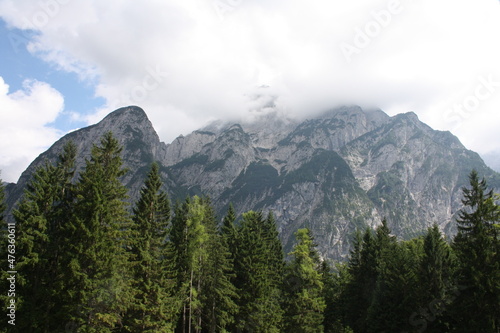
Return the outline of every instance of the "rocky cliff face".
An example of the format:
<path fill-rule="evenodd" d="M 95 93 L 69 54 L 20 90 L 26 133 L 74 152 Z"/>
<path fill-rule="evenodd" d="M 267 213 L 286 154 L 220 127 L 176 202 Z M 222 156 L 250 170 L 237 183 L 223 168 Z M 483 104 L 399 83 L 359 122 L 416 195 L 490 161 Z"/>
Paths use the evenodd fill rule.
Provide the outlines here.
<path fill-rule="evenodd" d="M 454 231 L 453 215 L 460 209 L 461 187 L 467 184 L 467 176 L 473 168 L 489 179 L 490 185 L 500 189 L 500 176 L 487 167 L 476 153 L 466 150 L 452 133 L 435 131 L 418 120 L 416 114 L 410 113 L 390 117 L 379 110 L 366 111 L 358 107 L 344 107 L 330 111 L 319 117 L 301 122 L 284 118 L 271 113 L 250 124 L 215 124 L 176 139 L 168 145 L 161 142 L 143 110 L 136 107 L 126 107 L 113 112 L 96 125 L 73 132 L 64 137 L 33 162 L 21 177 L 17 185 L 8 187 L 8 203 L 11 207 L 20 196 L 23 188 L 35 168 L 46 160 L 54 159 L 66 141 L 73 140 L 79 148 L 78 164 L 82 168 L 91 148 L 106 131 L 112 131 L 124 146 L 123 160 L 130 171 L 123 181 L 128 186 L 132 200 L 136 199 L 151 162 L 160 161 L 165 188 L 174 200 L 184 198 L 188 195 L 201 194 L 210 196 L 220 216 L 224 215 L 229 203 L 233 203 L 239 213 L 252 209 L 274 212 L 285 248 L 290 250 L 293 240 L 293 234 L 298 228 L 308 227 L 312 230 L 322 256 L 339 259 L 348 253 L 350 237 L 356 228 L 375 227 L 385 216 L 394 233 L 403 238 L 416 236 L 435 222 L 450 236 Z"/>
<path fill-rule="evenodd" d="M 54 161 L 62 151 L 64 145 L 71 140 L 77 145 L 78 152 L 77 161 L 77 167 L 80 171 L 85 165 L 85 160 L 90 158 L 90 152 L 93 144 L 99 144 L 101 138 L 106 132 L 111 131 L 123 146 L 123 158 L 126 167 L 131 170 L 122 181 L 130 188 L 131 197 L 136 197 L 142 185 L 144 175 L 148 172 L 150 165 L 165 150 L 166 145 L 160 142 L 159 138 L 145 112 L 137 107 L 129 107 L 116 110 L 97 124 L 70 133 L 59 140 L 32 162 L 28 168 L 23 172 L 17 184 L 7 187 L 7 203 L 9 207 L 13 207 L 14 203 L 20 198 L 28 181 L 35 170 L 47 161 Z"/>

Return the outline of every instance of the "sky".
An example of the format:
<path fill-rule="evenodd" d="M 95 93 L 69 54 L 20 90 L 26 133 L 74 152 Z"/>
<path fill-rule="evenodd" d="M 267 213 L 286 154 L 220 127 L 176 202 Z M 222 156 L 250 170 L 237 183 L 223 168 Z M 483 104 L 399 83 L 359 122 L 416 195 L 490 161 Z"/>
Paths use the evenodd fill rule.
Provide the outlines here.
<path fill-rule="evenodd" d="M 97 122 L 110 112 L 122 106 L 137 105 L 145 110 L 162 140 L 167 143 L 181 134 L 185 135 L 215 120 L 248 121 L 270 110 L 265 107 L 273 99 L 277 112 L 287 117 L 307 118 L 340 105 L 359 105 L 366 108 L 380 108 L 390 115 L 412 111 L 434 129 L 452 131 L 466 147 L 479 153 L 490 167 L 500 171 L 500 4 L 498 0 L 364 0 L 352 1 L 318 0 L 105 0 L 0 0 L 0 176 L 4 181 L 15 182 L 32 160 L 68 132 Z"/>

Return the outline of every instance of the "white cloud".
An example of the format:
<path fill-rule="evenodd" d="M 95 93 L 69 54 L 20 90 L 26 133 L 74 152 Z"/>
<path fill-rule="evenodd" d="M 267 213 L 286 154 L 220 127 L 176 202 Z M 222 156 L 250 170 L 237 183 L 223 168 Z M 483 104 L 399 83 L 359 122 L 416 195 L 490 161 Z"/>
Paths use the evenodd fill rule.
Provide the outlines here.
<path fill-rule="evenodd" d="M 344 103 L 379 107 L 391 114 L 413 110 L 433 128 L 453 130 L 469 148 L 482 152 L 500 151 L 500 138 L 494 128 L 486 130 L 479 124 L 486 119 L 498 125 L 497 111 L 500 107 L 500 88 L 476 107 L 468 118 L 449 111 L 456 103 L 462 103 L 474 90 L 479 78 L 491 76 L 500 82 L 499 58 L 500 8 L 497 0 L 443 0 L 438 2 L 429 0 L 367 0 L 347 2 L 315 1 L 239 0 L 97 1 L 46 0 L 34 3 L 28 0 L 0 0 L 0 15 L 12 25 L 21 28 L 33 27 L 42 33 L 29 45 L 30 50 L 64 70 L 74 72 L 95 85 L 96 95 L 106 99 L 108 104 L 86 119 L 93 123 L 115 107 L 131 104 L 140 105 L 146 110 L 163 140 L 170 141 L 181 132 L 185 133 L 214 118 L 246 118 L 255 105 L 251 97 L 263 91 L 259 85 L 270 85 L 269 92 L 278 96 L 277 106 L 292 114 L 304 116 Z M 357 51 L 347 56 L 341 46 L 347 44 L 353 46 Z"/>
<path fill-rule="evenodd" d="M 22 89 L 9 94 L 9 87 L 4 81 L 0 76 L 0 168 L 2 181 L 16 182 L 22 171 L 26 169 L 29 163 L 45 150 L 60 137 L 61 133 L 50 125 L 63 109 L 63 98 L 60 93 L 46 83 L 35 81 L 25 81 Z"/>

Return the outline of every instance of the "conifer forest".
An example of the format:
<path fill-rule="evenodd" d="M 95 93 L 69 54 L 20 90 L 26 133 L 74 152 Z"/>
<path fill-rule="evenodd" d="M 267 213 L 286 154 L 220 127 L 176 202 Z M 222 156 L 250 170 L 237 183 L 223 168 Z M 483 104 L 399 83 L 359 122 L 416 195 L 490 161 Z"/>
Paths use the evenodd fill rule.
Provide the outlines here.
<path fill-rule="evenodd" d="M 130 204 L 127 198 L 127 188 L 119 181 L 126 172 L 121 159 L 122 148 L 110 131 L 95 144 L 83 170 L 76 170 L 75 159 L 78 153 L 75 144 L 67 143 L 55 164 L 47 163 L 36 171 L 13 213 L 12 221 L 5 216 L 4 191 L 0 185 L 1 257 L 1 302 L 7 316 L 1 322 L 1 332 L 170 332 L 189 333 L 212 332 L 299 333 L 463 332 L 500 333 L 500 213 L 499 198 L 476 171 L 471 170 L 468 186 L 463 188 L 462 209 L 456 222 L 457 232 L 453 239 L 446 239 L 435 224 L 423 234 L 410 240 L 397 239 L 384 221 L 374 229 L 368 227 L 351 235 L 349 256 L 343 262 L 335 262 L 322 257 L 316 249 L 313 233 L 306 228 L 296 230 L 292 252 L 284 253 L 273 212 L 249 211 L 238 216 L 234 207 L 230 205 L 225 216 L 217 216 L 209 197 L 195 196 L 173 203 L 164 190 L 158 163 L 152 163 L 137 202 Z"/>

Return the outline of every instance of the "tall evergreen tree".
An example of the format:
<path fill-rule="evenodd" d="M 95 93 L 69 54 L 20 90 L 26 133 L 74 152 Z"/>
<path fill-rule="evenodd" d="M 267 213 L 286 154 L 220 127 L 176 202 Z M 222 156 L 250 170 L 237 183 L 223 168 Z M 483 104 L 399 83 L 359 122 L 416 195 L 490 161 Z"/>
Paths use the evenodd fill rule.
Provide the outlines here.
<path fill-rule="evenodd" d="M 191 199 L 187 198 L 183 203 L 177 202 L 174 208 L 174 214 L 168 236 L 169 240 L 167 244 L 168 247 L 171 251 L 171 258 L 174 268 L 174 272 L 177 278 L 176 284 L 176 288 L 181 298 L 182 304 L 180 315 L 176 328 L 176 332 L 186 332 L 188 316 L 187 318 L 188 308 L 187 299 L 189 280 L 188 244 L 188 228 L 187 221 L 189 206 Z"/>
<path fill-rule="evenodd" d="M 449 309 L 451 300 L 455 297 L 456 288 L 455 283 L 456 260 L 451 247 L 446 241 L 439 230 L 438 226 L 435 225 L 428 229 L 426 234 L 423 239 L 423 243 L 422 256 L 418 273 L 419 289 L 417 300 L 419 304 L 419 309 L 414 311 L 410 316 L 410 323 L 415 327 L 430 332 L 440 332 L 448 330 L 448 320 L 445 313 Z"/>
<path fill-rule="evenodd" d="M 485 179 L 480 180 L 477 172 L 473 170 L 469 177 L 470 186 L 462 188 L 464 197 L 462 201 L 464 208 L 459 212 L 458 227 L 458 233 L 454 240 L 454 247 L 460 263 L 458 284 L 463 289 L 455 300 L 454 308 L 457 332 L 476 331 L 497 333 L 500 328 L 500 262 L 498 229 L 494 226 L 500 222 L 500 211 L 499 206 L 495 204 L 493 191 L 488 189 Z"/>
<path fill-rule="evenodd" d="M 207 242 L 209 237 L 203 222 L 206 215 L 206 210 L 201 198 L 195 196 L 193 199 L 187 199 L 185 203 L 176 207 L 176 215 L 173 220 L 172 230 L 170 236 L 172 246 L 176 251 L 175 256 L 176 260 L 175 265 L 178 276 L 178 285 L 179 289 L 183 294 L 183 302 L 182 315 L 178 329 L 179 332 L 201 332 L 202 305 L 200 292 L 202 280 L 202 268 L 207 259 Z"/>
<path fill-rule="evenodd" d="M 204 199 L 205 211 L 205 218 L 203 222 L 205 226 L 208 237 L 206 245 L 207 256 L 207 260 L 203 263 L 201 275 L 201 284 L 202 318 L 202 327 L 204 331 L 211 332 L 224 332 L 231 327 L 234 321 L 234 316 L 237 310 L 237 306 L 235 302 L 238 296 L 235 288 L 232 282 L 234 275 L 233 261 L 227 245 L 222 235 L 219 233 L 215 214 L 209 199 Z"/>
<path fill-rule="evenodd" d="M 418 286 L 418 271 L 420 255 L 417 250 L 418 246 L 412 242 L 403 242 L 399 244 L 395 243 L 387 243 L 380 255 L 378 266 L 378 274 L 376 286 L 373 296 L 372 302 L 368 310 L 367 325 L 367 333 L 410 331 L 415 328 L 409 322 L 410 314 L 417 308 Z"/>
<path fill-rule="evenodd" d="M 346 307 L 349 302 L 346 291 L 351 279 L 347 263 L 336 263 L 335 272 L 332 273 L 330 268 L 326 261 L 323 261 L 321 270 L 324 287 L 325 308 L 324 315 L 324 320 L 323 324 L 325 333 L 352 333 L 352 330 L 347 325 Z M 360 233 L 356 232 L 357 237 L 361 237 Z M 361 243 L 361 238 L 358 239 Z"/>
<path fill-rule="evenodd" d="M 276 240 L 271 238 L 271 234 L 278 235 L 275 231 L 270 229 L 271 222 L 264 219 L 261 212 L 250 211 L 242 215 L 243 219 L 238 231 L 238 243 L 236 253 L 235 267 L 236 275 L 235 283 L 241 296 L 238 302 L 240 308 L 237 318 L 238 330 L 242 332 L 279 332 L 281 328 L 283 312 L 281 305 L 281 292 L 282 286 L 276 272 L 277 255 Z"/>
<path fill-rule="evenodd" d="M 74 324 L 83 332 L 110 332 L 123 325 L 122 319 L 131 302 L 130 275 L 131 271 L 125 246 L 128 240 L 130 224 L 130 217 L 126 207 L 127 190 L 121 183 L 120 179 L 127 172 L 122 166 L 121 152 L 122 147 L 109 131 L 102 138 L 99 146 L 93 145 L 90 160 L 87 160 L 85 170 L 81 173 L 77 188 L 77 199 L 74 217 L 71 221 L 68 243 L 70 247 L 67 254 L 70 260 L 67 270 L 68 277 L 71 287 L 71 297 L 72 303 L 67 310 L 72 316 Z"/>
<path fill-rule="evenodd" d="M 68 302 L 66 297 L 67 287 L 63 275 L 67 262 L 63 261 L 66 252 L 65 229 L 67 219 L 71 216 L 73 203 L 73 187 L 70 183 L 75 171 L 74 166 L 76 147 L 71 141 L 64 148 L 55 166 L 47 162 L 36 170 L 17 208 L 13 213 L 16 224 L 16 247 L 15 254 L 18 285 L 16 290 L 19 318 L 14 328 L 22 332 L 51 332 L 62 329 L 69 318 L 65 314 L 64 307 Z"/>
<path fill-rule="evenodd" d="M 455 263 L 451 246 L 446 241 L 441 234 L 436 224 L 429 228 L 424 238 L 423 251 L 423 256 L 419 273 L 420 277 L 420 282 L 422 289 L 427 291 L 427 299 L 423 302 L 428 302 L 435 298 L 441 298 L 445 297 L 446 291 L 450 287 L 453 282 L 454 267 Z"/>
<path fill-rule="evenodd" d="M 171 256 L 167 242 L 168 225 L 170 220 L 170 204 L 166 193 L 161 190 L 162 185 L 157 162 L 153 164 L 141 191 L 141 195 L 133 211 L 133 218 L 131 239 L 130 243 L 133 276 L 132 285 L 134 292 L 134 300 L 126 318 L 126 329 L 131 332 L 173 332 L 180 304 L 180 300 L 176 294 L 175 278 L 171 261 Z"/>
<path fill-rule="evenodd" d="M 220 233 L 222 236 L 224 242 L 225 242 L 230 254 L 231 259 L 234 260 L 235 251 L 236 249 L 237 235 L 237 231 L 234 223 L 236 219 L 236 213 L 232 204 L 230 204 L 227 212 L 224 218 L 220 229 Z"/>
<path fill-rule="evenodd" d="M 366 228 L 361 240 L 358 234 L 355 240 L 348 265 L 348 271 L 351 277 L 351 281 L 347 284 L 344 299 L 347 299 L 346 310 L 346 325 L 350 327 L 356 332 L 366 332 L 366 324 L 368 313 L 368 309 L 372 302 L 374 292 L 378 275 L 377 265 L 378 261 L 376 252 L 374 235 L 371 229 Z"/>
<path fill-rule="evenodd" d="M 283 281 L 283 277 L 285 264 L 284 257 L 284 253 L 282 244 L 279 238 L 279 234 L 273 212 L 271 210 L 264 221 L 263 228 L 264 238 L 267 245 L 268 251 L 270 256 L 269 258 L 270 272 L 272 276 L 275 280 L 276 285 L 282 285 Z"/>
<path fill-rule="evenodd" d="M 232 314 L 231 323 L 228 322 L 225 329 L 230 332 L 236 331 L 236 324 L 235 319 L 239 310 L 237 305 L 239 298 L 239 292 L 235 285 L 237 276 L 235 270 L 235 261 L 237 257 L 238 243 L 238 237 L 239 237 L 237 229 L 235 225 L 236 213 L 232 204 L 230 204 L 229 207 L 220 227 L 220 235 L 223 246 L 227 252 L 227 258 L 229 269 L 227 275 L 232 286 L 232 289 L 235 295 L 232 299 L 234 303 L 234 310 Z"/>
<path fill-rule="evenodd" d="M 309 229 L 299 229 L 295 234 L 296 238 L 298 242 L 290 254 L 293 258 L 291 263 L 286 267 L 285 282 L 285 310 L 285 331 L 290 332 L 302 332 L 319 333 L 324 331 L 323 324 L 324 320 L 324 316 L 323 312 L 326 306 L 323 294 L 323 289 L 324 285 L 321 273 L 321 263 L 313 242 L 313 238 Z"/>

